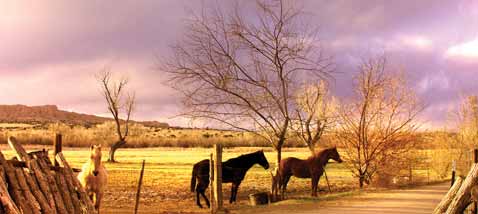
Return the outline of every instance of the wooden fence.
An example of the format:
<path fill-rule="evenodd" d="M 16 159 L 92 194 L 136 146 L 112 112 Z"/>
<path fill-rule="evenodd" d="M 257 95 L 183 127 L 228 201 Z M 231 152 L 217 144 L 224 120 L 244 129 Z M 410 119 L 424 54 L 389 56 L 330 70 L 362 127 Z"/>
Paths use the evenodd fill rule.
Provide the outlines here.
<path fill-rule="evenodd" d="M 463 213 L 468 209 L 471 213 L 476 214 L 478 210 L 477 211 L 478 188 L 478 149 L 474 149 L 472 153 L 473 155 L 473 163 L 469 171 L 467 176 L 463 179 L 459 177 L 455 180 L 452 173 L 453 180 L 452 186 L 446 195 L 442 199 L 435 209 L 433 213 L 436 214 L 440 214 L 444 213 L 449 214 L 459 214 Z"/>
<path fill-rule="evenodd" d="M 57 214 L 96 213 L 92 202 L 87 195 L 86 192 L 74 175 L 74 171 L 78 171 L 71 168 L 61 151 L 61 135 L 57 134 L 55 139 L 54 150 L 54 161 L 52 162 L 48 155 L 48 151 L 44 150 L 27 153 L 25 149 L 18 143 L 14 137 L 9 137 L 8 142 L 10 148 L 14 150 L 16 157 L 8 161 L 0 150 L 0 213 L 15 214 L 31 214 L 50 213 Z"/>

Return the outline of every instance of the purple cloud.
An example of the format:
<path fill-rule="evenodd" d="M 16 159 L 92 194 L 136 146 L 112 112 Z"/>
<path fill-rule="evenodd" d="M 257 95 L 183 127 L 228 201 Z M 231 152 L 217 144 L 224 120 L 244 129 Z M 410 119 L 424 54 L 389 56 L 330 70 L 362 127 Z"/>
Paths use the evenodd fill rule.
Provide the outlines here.
<path fill-rule="evenodd" d="M 111 64 L 113 71 L 130 76 L 131 85 L 137 92 L 138 100 L 137 119 L 166 121 L 178 125 L 185 125 L 184 119 L 169 119 L 180 111 L 179 95 L 162 84 L 167 79 L 161 71 L 155 70 L 156 56 L 167 56 L 170 52 L 169 45 L 173 44 L 182 34 L 184 21 L 191 16 L 191 11 L 201 12 L 201 6 L 219 3 L 213 0 L 199 1 L 174 0 L 118 1 L 108 0 L 91 2 L 50 0 L 41 2 L 6 1 L 0 8 L 0 48 L 0 104 L 14 104 L 18 103 L 30 105 L 55 104 L 64 109 L 103 115 L 107 113 L 94 76 L 104 65 Z M 478 3 L 472 0 L 448 1 L 389 1 L 383 0 L 353 1 L 339 0 L 335 1 L 315 0 L 293 1 L 302 6 L 307 13 L 306 20 L 319 27 L 319 36 L 326 53 L 334 57 L 337 67 L 334 93 L 343 98 L 352 95 L 351 77 L 356 71 L 357 58 L 377 52 L 385 52 L 391 63 L 405 67 L 410 79 L 410 85 L 429 106 L 423 117 L 432 124 L 441 125 L 445 123 L 448 109 L 458 104 L 459 96 L 478 92 L 477 80 L 478 50 Z M 223 6 L 231 5 L 235 1 L 222 1 Z"/>

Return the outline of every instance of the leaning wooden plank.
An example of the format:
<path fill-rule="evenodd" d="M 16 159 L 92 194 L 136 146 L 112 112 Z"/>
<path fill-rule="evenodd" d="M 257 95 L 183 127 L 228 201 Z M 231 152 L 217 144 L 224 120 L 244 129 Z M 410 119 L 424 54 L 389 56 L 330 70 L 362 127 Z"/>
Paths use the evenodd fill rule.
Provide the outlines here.
<path fill-rule="evenodd" d="M 30 168 L 33 172 L 40 188 L 40 189 L 47 200 L 51 209 L 52 213 L 56 213 L 56 207 L 53 195 L 50 189 L 48 181 L 46 176 L 41 169 L 39 165 L 38 160 L 34 159 L 32 159 L 29 163 Z"/>
<path fill-rule="evenodd" d="M 0 177 L 2 177 L 3 181 L 6 181 L 7 180 L 6 177 L 5 171 L 3 167 L 0 167 Z"/>
<path fill-rule="evenodd" d="M 64 203 L 66 209 L 69 214 L 74 214 L 75 212 L 75 211 L 72 200 L 71 195 L 69 192 L 69 190 L 65 180 L 64 179 L 64 178 L 60 172 L 56 172 L 55 175 L 56 182 L 58 185 L 59 190 L 63 199 Z"/>
<path fill-rule="evenodd" d="M 453 185 L 449 190 L 446 195 L 442 198 L 441 202 L 437 205 L 433 213 L 434 214 L 440 214 L 445 213 L 449 206 L 452 201 L 455 197 L 462 184 L 463 180 L 461 177 L 458 177 L 455 181 Z"/>
<path fill-rule="evenodd" d="M 56 182 L 55 176 L 48 165 L 45 161 L 41 159 L 37 159 L 41 169 L 42 169 L 46 177 L 55 201 L 56 208 L 58 213 L 63 214 L 67 214 L 67 210 L 66 210 L 64 201 L 59 190 L 58 184 Z"/>
<path fill-rule="evenodd" d="M 64 192 L 61 186 L 60 180 L 54 171 L 51 171 L 52 167 L 51 161 L 48 157 L 48 151 L 44 150 L 40 150 L 42 151 L 37 151 L 28 153 L 28 157 L 31 159 L 35 159 L 43 172 L 48 181 L 49 186 L 54 199 L 55 199 L 55 207 L 58 213 L 62 214 L 63 213 L 74 213 L 74 209 L 68 209 L 72 207 L 71 201 L 64 197 Z"/>
<path fill-rule="evenodd" d="M 26 201 L 22 194 L 20 186 L 17 179 L 15 170 L 13 166 L 9 163 L 8 163 L 3 155 L 4 154 L 0 152 L 0 164 L 4 167 L 7 179 L 8 184 L 10 184 L 8 187 L 10 191 L 9 191 L 13 199 L 17 205 L 20 209 L 22 213 L 26 214 L 30 214 L 32 213 L 32 209 Z"/>
<path fill-rule="evenodd" d="M 39 164 L 38 160 L 32 159 L 30 157 L 24 148 L 18 143 L 14 137 L 10 136 L 8 139 L 8 143 L 11 148 L 16 152 L 16 157 L 20 160 L 25 161 L 28 168 L 34 172 L 36 180 L 37 180 L 40 188 L 43 193 L 49 204 L 50 209 L 52 213 L 56 213 L 56 207 L 54 197 L 48 183 L 48 180 L 45 175 Z"/>
<path fill-rule="evenodd" d="M 33 195 L 28 184 L 27 184 L 23 171 L 25 171 L 21 168 L 15 168 L 16 176 L 18 180 L 18 182 L 24 198 L 26 199 L 26 204 L 27 202 L 32 209 L 33 210 L 31 210 L 33 214 L 41 214 L 41 208 L 37 200 Z"/>
<path fill-rule="evenodd" d="M 80 198 L 82 202 L 86 203 L 87 212 L 90 213 L 96 213 L 96 211 L 94 207 L 92 202 L 76 177 L 74 176 L 72 170 L 61 151 L 56 156 L 57 161 L 62 164 L 65 170 L 67 177 L 67 178 L 71 180 L 75 187 L 79 192 Z"/>
<path fill-rule="evenodd" d="M 7 184 L 6 186 L 6 181 L 3 176 L 0 176 L 0 201 L 2 205 L 5 210 L 6 214 L 21 214 L 20 210 L 19 209 L 11 197 L 8 191 Z M 3 167 L 1 167 L 3 171 Z"/>
<path fill-rule="evenodd" d="M 448 214 L 456 214 L 463 213 L 467 206 L 470 202 L 470 193 L 473 186 L 476 185 L 476 182 L 478 178 L 478 164 L 473 164 L 473 165 L 467 176 L 463 182 L 460 188 L 456 194 L 456 195 L 450 204 L 446 212 Z"/>
<path fill-rule="evenodd" d="M 11 136 L 8 139 L 8 143 L 11 148 L 15 151 L 16 157 L 20 160 L 22 160 L 28 162 L 29 158 L 28 154 L 21 144 L 18 143 L 15 137 Z"/>
<path fill-rule="evenodd" d="M 82 209 L 80 203 L 79 190 L 78 192 L 73 183 L 73 181 L 66 176 L 66 173 L 64 168 L 61 168 L 60 172 L 62 182 L 64 179 L 64 181 L 67 185 L 68 191 L 74 207 L 75 213 L 82 213 Z"/>
<path fill-rule="evenodd" d="M 52 209 L 47 201 L 46 197 L 45 196 L 41 190 L 39 186 L 34 177 L 28 172 L 24 170 L 23 170 L 25 178 L 33 194 L 37 200 L 41 208 L 43 214 L 44 213 L 53 213 Z"/>

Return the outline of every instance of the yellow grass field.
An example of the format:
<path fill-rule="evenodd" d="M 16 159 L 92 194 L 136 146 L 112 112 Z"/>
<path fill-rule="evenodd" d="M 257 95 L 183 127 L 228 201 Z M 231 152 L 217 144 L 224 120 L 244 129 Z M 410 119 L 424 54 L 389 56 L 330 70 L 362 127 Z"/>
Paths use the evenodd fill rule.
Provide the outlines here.
<path fill-rule="evenodd" d="M 192 165 L 196 162 L 209 157 L 211 149 L 199 148 L 149 148 L 147 149 L 119 149 L 116 156 L 119 163 L 111 164 L 105 163 L 109 174 L 108 184 L 102 209 L 103 213 L 132 213 L 137 184 L 142 160 L 146 160 L 140 208 L 141 213 L 207 213 L 206 209 L 200 209 L 195 205 L 194 194 L 190 192 L 190 184 Z M 238 204 L 234 205 L 225 204 L 227 208 L 234 210 L 246 205 L 248 201 L 247 194 L 259 191 L 268 191 L 270 187 L 270 172 L 258 166 L 254 166 L 248 173 L 239 190 Z M 350 184 L 354 181 L 349 171 L 342 165 L 332 163 L 327 168 L 329 179 L 335 191 L 344 191 L 350 188 Z M 90 151 L 86 148 L 64 148 L 64 153 L 67 159 L 73 167 L 81 168 L 82 163 L 86 162 Z M 288 188 L 291 195 L 298 196 L 308 196 L 310 189 L 310 179 L 301 180 L 292 178 Z M 262 148 L 235 148 L 224 150 L 224 159 L 226 159 L 257 150 Z M 283 156 L 306 157 L 309 153 L 307 149 L 301 148 L 285 149 Z M 265 148 L 267 158 L 273 167 L 275 159 L 275 153 L 269 148 Z M 5 145 L 1 145 L 2 152 L 9 158 L 13 156 L 13 152 Z M 225 198 L 229 198 L 230 184 L 224 184 L 224 190 Z M 42 146 L 28 146 L 26 150 L 30 151 L 43 148 Z M 325 179 L 321 183 L 322 190 L 326 188 Z M 104 161 L 108 152 L 103 151 Z"/>

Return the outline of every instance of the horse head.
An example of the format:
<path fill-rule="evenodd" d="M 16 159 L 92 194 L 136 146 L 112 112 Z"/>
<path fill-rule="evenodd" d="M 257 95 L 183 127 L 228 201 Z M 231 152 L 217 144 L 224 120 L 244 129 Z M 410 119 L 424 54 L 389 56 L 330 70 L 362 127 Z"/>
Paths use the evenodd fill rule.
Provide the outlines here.
<path fill-rule="evenodd" d="M 268 169 L 269 167 L 269 163 L 266 158 L 264 154 L 263 150 L 261 150 L 257 152 L 258 156 L 258 162 L 256 162 L 264 168 L 264 169 Z"/>
<path fill-rule="evenodd" d="M 102 154 L 101 149 L 101 145 L 92 145 L 90 148 L 90 173 L 96 176 L 98 175 L 101 164 L 101 160 Z"/>
<path fill-rule="evenodd" d="M 340 156 L 338 152 L 336 147 L 332 147 L 334 148 L 329 149 L 328 155 L 328 159 L 332 159 L 338 162 L 338 163 L 342 163 L 343 161 Z"/>

